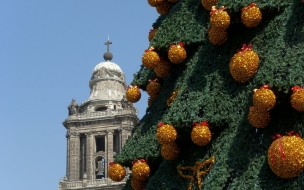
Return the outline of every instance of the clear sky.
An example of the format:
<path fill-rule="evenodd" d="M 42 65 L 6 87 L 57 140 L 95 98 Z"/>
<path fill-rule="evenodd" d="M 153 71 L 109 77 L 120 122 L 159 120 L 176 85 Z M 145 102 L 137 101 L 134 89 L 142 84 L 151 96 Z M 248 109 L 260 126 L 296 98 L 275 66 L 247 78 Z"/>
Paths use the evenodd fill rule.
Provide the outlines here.
<path fill-rule="evenodd" d="M 127 84 L 132 81 L 133 74 L 140 69 L 142 55 L 149 45 L 148 38 L 148 33 L 158 16 L 156 10 L 148 5 L 146 0 L 139 1 L 135 0 L 126 1 L 116 0 L 0 0 L 0 84 L 1 94 L 0 103 L 1 107 L 0 116 L 1 135 L 0 140 L 0 189 L 11 190 L 54 190 L 58 188 L 59 179 L 65 175 L 66 161 L 66 131 L 61 123 L 68 117 L 68 107 L 73 97 L 79 104 L 88 99 L 90 90 L 88 85 L 94 66 L 103 61 L 103 55 L 106 50 L 105 43 L 109 35 L 112 43 L 110 50 L 113 54 L 113 61 L 121 67 L 126 76 Z M 139 110 L 140 119 L 145 113 L 148 95 L 142 91 L 142 97 L 140 102 L 136 104 Z"/>

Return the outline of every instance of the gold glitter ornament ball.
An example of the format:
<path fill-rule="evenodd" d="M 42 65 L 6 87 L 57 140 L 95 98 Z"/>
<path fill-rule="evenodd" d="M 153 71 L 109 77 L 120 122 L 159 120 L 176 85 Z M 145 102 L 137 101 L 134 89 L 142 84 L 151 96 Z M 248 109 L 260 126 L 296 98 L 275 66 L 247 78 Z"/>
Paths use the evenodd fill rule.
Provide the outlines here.
<path fill-rule="evenodd" d="M 265 128 L 269 123 L 271 119 L 269 112 L 266 110 L 259 110 L 254 107 L 251 107 L 249 112 L 248 115 L 248 120 L 251 125 L 257 128 Z"/>
<path fill-rule="evenodd" d="M 209 11 L 211 10 L 212 6 L 215 6 L 218 1 L 219 0 L 201 0 L 201 2 L 204 8 Z"/>
<path fill-rule="evenodd" d="M 147 180 L 150 174 L 150 168 L 149 166 L 144 159 L 140 159 L 142 160 L 137 160 L 133 162 L 132 172 L 133 178 L 134 178 L 141 181 Z"/>
<path fill-rule="evenodd" d="M 114 181 L 118 182 L 123 180 L 126 175 L 126 171 L 124 167 L 121 165 L 117 163 L 110 163 L 109 174 L 110 179 L 113 181 Z"/>
<path fill-rule="evenodd" d="M 249 6 L 242 9 L 241 20 L 244 25 L 248 27 L 256 27 L 261 22 L 262 18 L 262 14 L 260 10 L 255 3 L 251 3 Z"/>
<path fill-rule="evenodd" d="M 173 142 L 174 143 L 167 144 L 163 144 L 161 148 L 161 155 L 167 160 L 175 160 L 178 156 L 179 152 L 179 148 L 177 144 Z"/>
<path fill-rule="evenodd" d="M 217 28 L 211 27 L 208 32 L 208 37 L 210 41 L 213 45 L 221 45 L 225 43 L 227 39 L 227 34 L 226 30 L 219 29 Z"/>
<path fill-rule="evenodd" d="M 291 103 L 292 107 L 298 111 L 303 112 L 304 110 L 304 89 L 299 87 L 300 86 L 296 86 L 292 88 L 293 93 L 292 94 L 290 98 Z"/>
<path fill-rule="evenodd" d="M 152 47 L 147 50 L 145 50 L 145 52 L 142 57 L 142 62 L 145 67 L 149 69 L 152 69 L 156 67 L 160 60 L 160 58 L 158 54 L 153 50 L 156 50 Z"/>
<path fill-rule="evenodd" d="M 155 7 L 162 3 L 164 0 L 148 0 L 148 4 L 153 7 Z"/>
<path fill-rule="evenodd" d="M 161 89 L 161 84 L 157 81 L 159 80 L 155 79 L 153 80 L 149 80 L 149 84 L 147 85 L 146 90 L 148 94 L 151 98 L 156 98 L 158 95 Z"/>
<path fill-rule="evenodd" d="M 149 33 L 148 38 L 149 42 L 153 39 L 157 31 L 157 29 L 151 29 Z"/>
<path fill-rule="evenodd" d="M 250 48 L 252 48 L 251 44 L 248 45 L 244 44 L 240 51 L 237 53 L 231 58 L 229 67 L 230 73 L 234 79 L 235 80 L 240 83 L 244 83 L 248 81 L 254 77 L 258 69 L 259 63 L 259 58 L 257 54 Z"/>
<path fill-rule="evenodd" d="M 292 178 L 297 176 L 303 171 L 304 167 L 304 141 L 300 137 L 294 136 L 284 136 L 278 138 L 274 141 L 273 141 L 268 150 L 268 163 L 272 171 L 279 177 L 287 179 Z"/>
<path fill-rule="evenodd" d="M 147 182 L 145 181 L 143 181 L 136 179 L 133 177 L 131 180 L 131 185 L 134 190 L 144 190 L 146 187 Z"/>
<path fill-rule="evenodd" d="M 191 134 L 191 138 L 194 144 L 198 145 L 199 146 L 203 146 L 209 143 L 211 139 L 211 131 L 210 131 L 208 123 L 205 121 L 204 121 L 199 124 L 200 123 L 195 123 L 193 124 L 193 128 Z"/>
<path fill-rule="evenodd" d="M 176 140 L 177 136 L 177 133 L 175 129 L 172 125 L 168 124 L 163 124 L 165 123 L 161 122 L 158 125 L 158 126 L 156 134 L 157 140 L 158 140 L 160 144 L 168 144 L 172 143 Z"/>
<path fill-rule="evenodd" d="M 141 97 L 141 93 L 138 87 L 139 86 L 135 86 L 129 85 L 126 91 L 126 98 L 129 102 L 134 103 L 139 101 Z"/>
<path fill-rule="evenodd" d="M 276 102 L 276 97 L 273 92 L 268 85 L 265 85 L 261 87 L 261 88 L 254 91 L 253 99 L 253 103 L 256 108 L 262 110 L 269 110 L 273 108 L 275 106 Z"/>
<path fill-rule="evenodd" d="M 172 6 L 170 2 L 164 1 L 157 6 L 156 7 L 156 11 L 161 15 L 166 15 L 170 12 L 171 8 L 171 6 Z"/>
<path fill-rule="evenodd" d="M 169 75 L 171 70 L 171 66 L 170 63 L 161 58 L 160 62 L 157 65 L 154 69 L 155 72 L 157 76 L 161 77 L 165 77 Z"/>
<path fill-rule="evenodd" d="M 212 27 L 224 30 L 228 28 L 230 24 L 230 18 L 229 14 L 225 11 L 226 8 L 222 6 L 222 7 L 218 9 L 217 10 L 215 6 L 213 6 L 210 12 L 210 24 Z"/>
<path fill-rule="evenodd" d="M 187 56 L 186 51 L 184 47 L 184 43 L 180 42 L 179 44 L 173 45 L 174 44 L 170 45 L 170 47 L 168 53 L 168 57 L 170 61 L 171 62 L 175 64 L 179 64 L 183 62 L 186 58 Z"/>

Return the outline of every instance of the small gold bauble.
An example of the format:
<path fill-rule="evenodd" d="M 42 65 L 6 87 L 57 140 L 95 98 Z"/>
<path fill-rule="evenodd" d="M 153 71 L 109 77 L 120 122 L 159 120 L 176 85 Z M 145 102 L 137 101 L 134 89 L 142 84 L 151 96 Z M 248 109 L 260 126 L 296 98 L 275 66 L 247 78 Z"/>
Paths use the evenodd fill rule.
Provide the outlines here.
<path fill-rule="evenodd" d="M 160 59 L 159 55 L 155 52 L 153 47 L 152 47 L 147 50 L 145 50 L 145 52 L 142 57 L 142 62 L 145 67 L 149 69 L 154 69 L 152 68 L 156 67 L 160 60 Z"/>
<path fill-rule="evenodd" d="M 292 107 L 298 111 L 303 112 L 304 110 L 304 89 L 297 86 L 293 87 L 293 92 L 290 98 L 291 103 Z"/>
<path fill-rule="evenodd" d="M 167 160 L 175 160 L 177 157 L 179 153 L 179 149 L 178 145 L 174 142 L 173 143 L 167 144 L 163 144 L 161 148 L 161 155 Z"/>
<path fill-rule="evenodd" d="M 234 55 L 230 61 L 230 67 L 229 65 L 230 72 L 232 76 L 237 82 L 244 83 L 248 81 L 254 77 L 258 69 L 259 63 L 259 58 L 257 54 L 251 49 L 251 45 L 249 45 L 243 44 L 242 48 L 239 52 Z"/>
<path fill-rule="evenodd" d="M 143 181 L 136 179 L 133 177 L 131 180 L 131 185 L 134 190 L 144 190 L 146 188 L 146 184 L 147 184 L 146 180 Z"/>
<path fill-rule="evenodd" d="M 153 7 L 155 7 L 162 3 L 164 0 L 148 0 L 148 4 Z"/>
<path fill-rule="evenodd" d="M 118 182 L 123 180 L 126 174 L 126 172 L 125 168 L 121 165 L 117 163 L 112 165 L 111 165 L 109 169 L 109 178 L 113 181 L 114 181 Z"/>
<path fill-rule="evenodd" d="M 284 136 L 278 138 L 274 141 L 273 141 L 268 150 L 268 163 L 272 171 L 279 177 L 287 179 L 292 178 L 297 176 L 303 171 L 304 167 L 304 140 L 299 137 L 295 136 Z"/>
<path fill-rule="evenodd" d="M 224 30 L 212 27 L 208 32 L 208 37 L 210 41 L 213 45 L 221 45 L 225 43 L 227 39 L 227 34 L 226 30 Z"/>
<path fill-rule="evenodd" d="M 201 0 L 201 2 L 204 8 L 209 11 L 211 10 L 212 6 L 215 6 L 218 1 L 219 0 Z"/>
<path fill-rule="evenodd" d="M 180 43 L 176 45 L 170 45 L 170 47 L 168 53 L 168 57 L 170 61 L 171 62 L 175 64 L 177 64 L 181 63 L 185 60 L 187 56 L 186 51 L 184 47 L 184 44 L 182 43 Z"/>
<path fill-rule="evenodd" d="M 253 97 L 253 103 L 256 108 L 262 110 L 269 110 L 273 108 L 275 106 L 276 102 L 276 97 L 273 92 L 268 85 L 264 85 L 259 89 L 255 90 Z"/>
<path fill-rule="evenodd" d="M 224 10 L 227 8 L 223 7 L 222 7 L 218 9 L 215 8 L 215 6 L 213 6 L 210 13 L 211 14 L 210 19 L 210 23 L 211 27 L 217 28 L 220 29 L 225 30 L 229 27 L 230 23 L 230 18 L 229 14 Z"/>
<path fill-rule="evenodd" d="M 153 39 L 157 31 L 157 29 L 151 29 L 149 33 L 148 38 L 149 42 Z"/>
<path fill-rule="evenodd" d="M 248 27 L 255 27 L 261 22 L 262 18 L 262 14 L 260 10 L 255 3 L 251 3 L 249 6 L 242 9 L 241 20 L 244 25 Z"/>
<path fill-rule="evenodd" d="M 169 75 L 171 70 L 171 66 L 169 62 L 168 62 L 163 59 L 160 60 L 160 61 L 154 69 L 155 72 L 157 76 L 161 77 L 165 77 Z"/>
<path fill-rule="evenodd" d="M 270 116 L 269 112 L 266 110 L 261 110 L 254 108 L 256 107 L 251 107 L 249 112 L 248 115 L 248 120 L 251 125 L 257 128 L 265 128 L 269 123 L 271 119 Z"/>
<path fill-rule="evenodd" d="M 160 144 L 168 144 L 172 143 L 176 140 L 177 136 L 177 133 L 175 129 L 172 125 L 168 124 L 164 124 L 163 122 L 160 122 L 158 125 L 156 136 Z"/>
<path fill-rule="evenodd" d="M 164 1 L 162 3 L 156 6 L 156 9 L 158 13 L 162 15 L 166 15 L 170 12 L 171 8 L 171 6 L 172 6 L 170 2 Z"/>
<path fill-rule="evenodd" d="M 191 133 L 191 138 L 194 144 L 195 144 L 199 146 L 203 146 L 209 143 L 211 139 L 211 132 L 208 126 L 209 126 L 207 122 L 203 121 L 203 122 L 199 124 L 195 122 Z"/>
<path fill-rule="evenodd" d="M 147 164 L 145 160 L 141 159 L 142 160 L 137 160 L 134 162 L 133 163 L 132 172 L 133 178 L 134 178 L 141 181 L 147 180 L 150 174 L 150 168 L 148 164 Z"/>
<path fill-rule="evenodd" d="M 161 89 L 161 84 L 157 81 L 159 80 L 155 79 L 153 80 L 149 80 L 149 84 L 147 85 L 146 90 L 149 96 L 153 98 L 156 98 L 158 95 Z"/>
<path fill-rule="evenodd" d="M 134 103 L 140 100 L 141 96 L 141 93 L 138 87 L 139 86 L 135 86 L 129 85 L 129 86 L 126 91 L 126 98 L 129 102 Z"/>

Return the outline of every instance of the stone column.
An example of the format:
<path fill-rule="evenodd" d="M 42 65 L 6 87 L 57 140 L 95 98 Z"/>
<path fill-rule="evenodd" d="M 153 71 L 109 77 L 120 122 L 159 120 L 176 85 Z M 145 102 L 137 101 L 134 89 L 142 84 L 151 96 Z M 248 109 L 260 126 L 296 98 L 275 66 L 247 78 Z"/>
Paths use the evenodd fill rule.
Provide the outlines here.
<path fill-rule="evenodd" d="M 79 173 L 80 165 L 79 167 L 80 161 L 79 162 L 80 156 L 80 134 L 76 133 L 72 133 L 70 134 L 69 147 L 69 177 L 68 181 L 78 181 L 79 179 Z"/>
<path fill-rule="evenodd" d="M 125 145 L 128 138 L 128 134 L 126 130 L 122 130 L 122 135 L 121 140 L 122 138 L 122 144 L 121 142 L 123 148 L 124 144 Z"/>
<path fill-rule="evenodd" d="M 70 177 L 69 172 L 70 174 L 69 167 L 70 156 L 69 153 L 69 141 L 70 137 L 69 133 L 66 134 L 67 142 L 67 146 L 66 161 L 66 175 L 69 180 L 69 175 Z"/>
<path fill-rule="evenodd" d="M 93 135 L 90 133 L 85 133 L 86 137 L 86 171 L 87 179 L 89 180 L 94 179 L 93 176 L 94 176 L 93 161 Z"/>
<path fill-rule="evenodd" d="M 108 172 L 107 172 L 108 170 L 109 162 L 113 161 L 113 131 L 109 131 L 111 130 L 107 131 L 107 156 L 105 164 L 105 169 L 106 173 L 105 176 L 108 177 Z"/>

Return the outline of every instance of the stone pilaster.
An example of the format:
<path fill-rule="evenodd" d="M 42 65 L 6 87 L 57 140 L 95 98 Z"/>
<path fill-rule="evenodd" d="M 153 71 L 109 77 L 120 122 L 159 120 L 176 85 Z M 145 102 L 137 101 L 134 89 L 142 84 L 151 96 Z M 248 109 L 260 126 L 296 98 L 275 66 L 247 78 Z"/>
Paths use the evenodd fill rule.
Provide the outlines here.
<path fill-rule="evenodd" d="M 79 180 L 79 173 L 80 165 L 79 167 L 80 161 L 79 163 L 80 153 L 80 134 L 76 133 L 70 133 L 69 146 L 69 167 L 69 176 L 68 180 L 71 181 L 75 181 Z"/>
<path fill-rule="evenodd" d="M 107 156 L 105 165 L 106 171 L 105 169 L 106 173 L 105 176 L 108 177 L 108 168 L 109 162 L 113 161 L 113 131 L 109 130 L 110 131 L 107 131 Z"/>
<path fill-rule="evenodd" d="M 93 157 L 93 135 L 90 133 L 85 133 L 86 137 L 86 171 L 87 179 L 89 180 L 94 179 L 94 175 L 96 174 L 94 174 Z"/>
<path fill-rule="evenodd" d="M 69 180 L 69 172 L 70 174 L 69 168 L 70 164 L 69 163 L 70 159 L 68 158 L 70 158 L 69 151 L 69 142 L 70 136 L 68 132 L 67 132 L 66 136 L 67 142 L 67 146 L 66 161 L 66 176 Z"/>
<path fill-rule="evenodd" d="M 121 139 L 122 143 L 121 142 L 123 148 L 124 144 L 125 145 L 128 138 L 128 135 L 126 130 L 122 130 L 121 135 L 122 135 Z"/>

